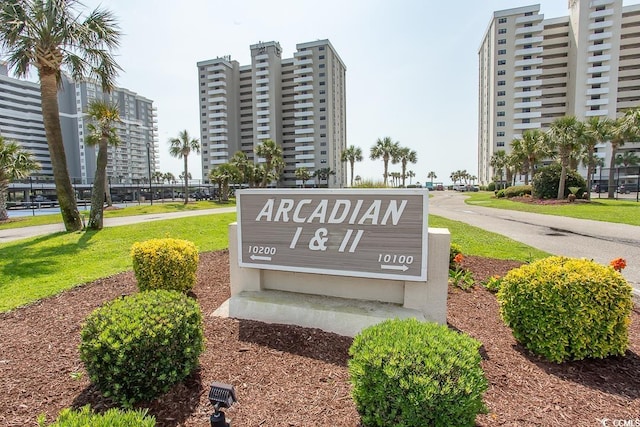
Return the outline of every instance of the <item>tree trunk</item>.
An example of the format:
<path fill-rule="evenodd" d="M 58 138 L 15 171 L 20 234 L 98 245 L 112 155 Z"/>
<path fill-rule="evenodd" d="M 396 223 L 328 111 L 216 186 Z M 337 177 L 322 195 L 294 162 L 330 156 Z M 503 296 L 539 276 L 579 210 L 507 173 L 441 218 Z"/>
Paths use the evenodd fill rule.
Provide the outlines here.
<path fill-rule="evenodd" d="M 188 200 L 189 196 L 188 191 L 188 156 L 184 156 L 184 205 L 188 204 Z"/>
<path fill-rule="evenodd" d="M 109 184 L 108 179 L 105 178 L 104 182 L 105 188 L 104 186 L 104 190 L 106 197 L 106 203 L 108 207 L 112 207 L 113 203 L 112 198 L 110 192 L 110 188 Z"/>
<path fill-rule="evenodd" d="M 558 190 L 557 199 L 560 200 L 564 199 L 564 192 L 566 183 L 567 169 L 567 163 L 564 159 L 561 164 L 561 173 L 559 182 L 559 186 Z"/>
<path fill-rule="evenodd" d="M 0 221 L 8 220 L 7 203 L 7 196 L 8 186 L 9 182 L 5 180 L 0 180 Z"/>
<path fill-rule="evenodd" d="M 351 170 L 351 185 L 349 186 L 353 187 L 354 179 L 354 161 L 352 161 L 350 162 Z"/>
<path fill-rule="evenodd" d="M 57 84 L 55 71 L 47 70 L 46 72 L 40 71 L 39 75 L 40 79 L 42 114 L 52 164 L 54 179 L 58 201 L 66 231 L 77 231 L 82 229 L 82 222 L 78 211 L 74 192 L 69 175 L 60 124 L 59 111 L 57 96 Z"/>
<path fill-rule="evenodd" d="M 614 199 L 615 197 L 614 175 L 615 167 L 615 159 L 617 152 L 618 144 L 611 142 L 611 155 L 609 168 L 608 187 L 608 199 Z"/>
<path fill-rule="evenodd" d="M 99 143 L 96 170 L 92 189 L 90 217 L 87 226 L 88 229 L 96 230 L 100 230 L 103 228 L 104 194 L 105 194 L 107 155 L 108 144 L 107 140 L 104 136 Z"/>

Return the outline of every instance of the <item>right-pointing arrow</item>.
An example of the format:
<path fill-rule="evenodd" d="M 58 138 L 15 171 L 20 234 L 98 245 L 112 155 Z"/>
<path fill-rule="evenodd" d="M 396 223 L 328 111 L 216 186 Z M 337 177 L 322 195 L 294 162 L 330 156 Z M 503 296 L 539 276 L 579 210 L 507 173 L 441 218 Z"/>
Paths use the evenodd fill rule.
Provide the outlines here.
<path fill-rule="evenodd" d="M 390 270 L 408 271 L 408 267 L 405 265 L 398 266 L 396 265 L 381 265 L 381 269 Z"/>

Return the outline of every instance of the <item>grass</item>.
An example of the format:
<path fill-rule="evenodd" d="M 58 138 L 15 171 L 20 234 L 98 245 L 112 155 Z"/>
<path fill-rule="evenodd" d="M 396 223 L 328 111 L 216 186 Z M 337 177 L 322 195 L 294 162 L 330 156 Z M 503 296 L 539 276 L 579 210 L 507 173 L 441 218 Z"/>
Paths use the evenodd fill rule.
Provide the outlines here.
<path fill-rule="evenodd" d="M 132 244 L 137 241 L 143 241 L 151 238 L 168 237 L 184 239 L 194 242 L 201 252 L 219 250 L 228 247 L 227 225 L 236 219 L 235 213 L 207 215 L 170 220 L 156 221 L 125 226 L 109 227 L 97 232 L 93 231 L 70 233 L 57 233 L 8 243 L 0 245 L 0 313 L 41 299 L 90 281 L 132 269 L 132 262 L 129 252 Z"/>
<path fill-rule="evenodd" d="M 524 203 L 502 198 L 494 198 L 492 192 L 467 193 L 470 197 L 465 200 L 467 204 L 493 208 L 551 215 L 618 223 L 640 226 L 640 203 L 633 200 L 594 198 L 588 203 L 581 202 L 550 205 L 543 205 L 532 203 Z"/>
<path fill-rule="evenodd" d="M 206 215 L 169 220 L 163 220 L 116 227 L 108 227 L 98 232 L 57 233 L 8 243 L 0 244 L 0 312 L 4 312 L 94 280 L 132 269 L 132 263 L 129 251 L 133 242 L 162 237 L 168 237 L 184 239 L 194 242 L 200 252 L 219 250 L 228 247 L 227 225 L 236 219 L 235 213 Z M 460 246 L 465 255 L 476 255 L 488 257 L 526 261 L 543 257 L 547 254 L 502 236 L 461 223 L 430 215 L 429 226 L 448 228 L 452 235 L 452 241 Z"/>
<path fill-rule="evenodd" d="M 110 218 L 141 215 L 187 211 L 210 209 L 220 207 L 230 207 L 235 206 L 235 199 L 231 199 L 228 203 L 220 203 L 216 201 L 204 201 L 190 202 L 186 205 L 182 202 L 157 202 L 153 205 L 147 204 L 132 204 L 121 209 L 109 210 L 104 210 L 104 218 Z M 45 225 L 62 223 L 62 217 L 58 214 L 49 214 L 45 215 L 18 217 L 14 217 L 5 222 L 0 222 L 0 229 L 6 229 Z M 81 214 L 88 218 L 89 212 L 82 211 Z"/>

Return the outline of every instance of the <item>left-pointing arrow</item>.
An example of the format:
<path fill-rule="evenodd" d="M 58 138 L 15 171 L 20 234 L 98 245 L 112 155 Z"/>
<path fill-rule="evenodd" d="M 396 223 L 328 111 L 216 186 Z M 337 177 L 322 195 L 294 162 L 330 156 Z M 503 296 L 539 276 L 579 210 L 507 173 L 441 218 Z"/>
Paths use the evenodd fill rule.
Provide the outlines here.
<path fill-rule="evenodd" d="M 251 255 L 250 258 L 255 261 L 256 260 L 267 261 L 271 261 L 272 259 L 271 257 L 267 256 L 261 256 Z"/>

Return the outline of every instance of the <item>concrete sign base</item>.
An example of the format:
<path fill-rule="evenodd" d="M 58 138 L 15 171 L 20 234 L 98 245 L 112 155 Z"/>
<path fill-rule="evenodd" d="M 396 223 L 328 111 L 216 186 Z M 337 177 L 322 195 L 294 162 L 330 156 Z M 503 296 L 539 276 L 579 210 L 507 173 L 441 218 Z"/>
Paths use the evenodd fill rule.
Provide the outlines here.
<path fill-rule="evenodd" d="M 362 329 L 390 318 L 403 318 L 412 317 L 422 320 L 446 323 L 446 304 L 447 300 L 450 235 L 447 229 L 428 228 L 428 265 L 427 280 L 422 282 L 281 271 L 240 267 L 237 258 L 237 223 L 232 223 L 229 228 L 229 248 L 231 288 L 231 298 L 212 314 L 218 316 L 254 320 L 270 323 L 291 324 L 316 328 L 348 336 L 354 336 Z"/>

